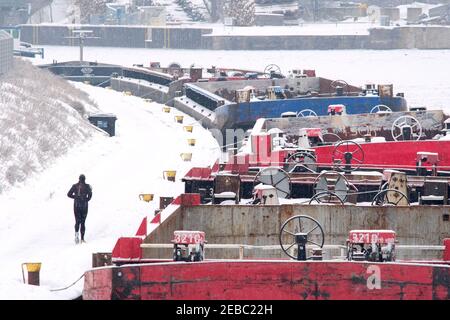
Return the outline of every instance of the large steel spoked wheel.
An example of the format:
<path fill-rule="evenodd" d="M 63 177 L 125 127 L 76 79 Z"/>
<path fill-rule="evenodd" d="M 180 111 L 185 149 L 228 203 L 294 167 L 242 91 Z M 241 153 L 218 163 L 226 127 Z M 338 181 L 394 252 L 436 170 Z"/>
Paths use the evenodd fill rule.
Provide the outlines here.
<path fill-rule="evenodd" d="M 370 112 L 371 114 L 376 113 L 392 113 L 392 109 L 389 107 L 385 105 L 381 105 L 381 104 L 373 107 Z"/>
<path fill-rule="evenodd" d="M 302 110 L 297 113 L 297 117 L 318 117 L 317 113 L 313 110 L 309 109 L 304 109 Z"/>
<path fill-rule="evenodd" d="M 296 153 L 291 155 L 286 161 L 285 166 L 285 170 L 290 173 L 291 172 L 296 172 L 296 168 L 301 167 L 305 167 L 303 168 L 307 169 L 302 171 L 316 172 L 317 170 L 317 166 L 316 161 L 317 163 L 315 156 L 310 153 L 306 152 L 298 152 Z"/>
<path fill-rule="evenodd" d="M 357 143 L 353 141 L 340 141 L 334 148 L 332 155 L 332 160 L 334 165 L 342 171 L 354 171 L 359 169 L 364 162 L 364 152 L 361 146 Z"/>
<path fill-rule="evenodd" d="M 408 207 L 410 204 L 408 197 L 402 192 L 398 190 L 394 189 L 386 189 L 377 193 L 374 198 L 371 204 L 373 206 L 395 206 L 399 205 L 399 203 L 403 201 L 407 203 Z"/>
<path fill-rule="evenodd" d="M 330 192 L 337 196 L 343 203 L 347 200 L 350 188 L 350 184 L 348 180 L 343 173 L 336 171 L 324 171 L 317 176 L 314 182 L 314 194 L 317 194 Z"/>
<path fill-rule="evenodd" d="M 265 67 L 264 72 L 265 74 L 269 74 L 274 73 L 281 74 L 281 69 L 278 65 L 274 64 L 270 64 Z"/>
<path fill-rule="evenodd" d="M 280 245 L 284 253 L 291 258 L 298 261 L 298 244 L 295 237 L 299 234 L 307 235 L 307 239 L 306 243 L 322 248 L 324 244 L 324 232 L 320 223 L 311 217 L 303 215 L 298 215 L 292 217 L 285 221 L 280 230 L 279 239 Z"/>
<path fill-rule="evenodd" d="M 344 92 L 347 94 L 348 94 L 348 88 L 349 86 L 347 82 L 343 80 L 334 80 L 330 85 L 330 91 L 335 92 L 337 88 L 338 87 L 342 87 Z"/>
<path fill-rule="evenodd" d="M 328 191 L 324 192 L 317 193 L 310 199 L 309 204 L 315 204 L 313 203 L 322 204 L 327 204 L 329 205 L 334 204 L 332 205 L 337 204 L 344 205 L 344 201 L 336 193 Z"/>
<path fill-rule="evenodd" d="M 419 121 L 415 118 L 411 116 L 406 115 L 400 117 L 395 120 L 392 126 L 391 131 L 392 136 L 395 141 L 401 141 L 405 140 L 403 134 L 403 129 L 406 127 L 410 127 L 413 139 L 417 141 L 421 139 L 422 133 L 422 127 Z"/>
<path fill-rule="evenodd" d="M 256 175 L 253 183 L 253 187 L 259 184 L 270 185 L 276 189 L 278 198 L 289 198 L 291 193 L 291 181 L 288 173 L 282 169 L 274 167 L 269 167 L 263 169 Z"/>

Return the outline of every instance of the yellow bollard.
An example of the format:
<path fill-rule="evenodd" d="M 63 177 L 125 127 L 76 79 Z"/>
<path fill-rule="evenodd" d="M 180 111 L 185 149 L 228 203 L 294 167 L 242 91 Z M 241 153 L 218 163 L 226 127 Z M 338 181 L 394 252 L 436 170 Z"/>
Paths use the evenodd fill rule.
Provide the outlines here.
<path fill-rule="evenodd" d="M 124 91 L 123 94 L 127 96 L 131 96 L 133 94 L 129 91 Z"/>
<path fill-rule="evenodd" d="M 183 123 L 183 120 L 184 116 L 183 116 L 177 115 L 179 116 L 175 116 L 175 121 L 178 123 Z"/>
<path fill-rule="evenodd" d="M 163 112 L 168 113 L 170 113 L 171 109 L 170 107 L 163 107 L 162 111 L 163 109 Z"/>
<path fill-rule="evenodd" d="M 193 131 L 193 126 L 189 125 L 191 126 L 184 126 L 184 130 L 187 132 L 188 132 L 192 133 Z"/>
<path fill-rule="evenodd" d="M 196 142 L 196 139 L 188 139 L 187 142 L 188 140 L 188 145 L 191 146 L 195 146 Z"/>
<path fill-rule="evenodd" d="M 24 271 L 23 267 L 26 266 L 28 274 L 27 280 L 28 284 L 33 285 L 39 286 L 40 284 L 40 275 L 41 263 L 22 263 L 22 269 L 23 281 L 25 284 L 25 278 Z"/>
<path fill-rule="evenodd" d="M 154 194 L 139 194 L 139 199 L 146 202 L 150 202 L 153 201 L 154 197 Z"/>
<path fill-rule="evenodd" d="M 180 155 L 183 161 L 191 161 L 192 159 L 192 153 L 181 153 Z"/>
<path fill-rule="evenodd" d="M 165 179 L 169 181 L 175 182 L 176 175 L 176 171 L 174 170 L 166 170 L 168 171 L 163 171 L 163 175 L 164 179 Z"/>

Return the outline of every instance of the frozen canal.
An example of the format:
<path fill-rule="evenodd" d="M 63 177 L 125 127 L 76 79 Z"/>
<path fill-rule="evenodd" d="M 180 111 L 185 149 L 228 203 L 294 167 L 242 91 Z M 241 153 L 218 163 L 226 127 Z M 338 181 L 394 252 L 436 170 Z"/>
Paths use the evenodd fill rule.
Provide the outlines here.
<path fill-rule="evenodd" d="M 341 79 L 356 85 L 361 86 L 366 83 L 387 84 L 394 84 L 394 92 L 404 92 L 410 106 L 424 106 L 434 109 L 447 109 L 450 98 L 450 50 L 396 50 L 386 51 L 364 50 L 314 51 L 221 51 L 142 49 L 94 47 L 86 47 L 85 52 L 85 60 L 125 65 L 142 64 L 147 67 L 150 62 L 160 62 L 163 67 L 175 61 L 186 67 L 194 64 L 205 68 L 211 66 L 263 70 L 268 64 L 278 64 L 284 74 L 293 69 L 315 69 L 318 76 L 336 79 Z M 78 47 L 45 46 L 45 59 L 35 58 L 35 64 L 50 63 L 54 60 L 60 62 L 79 59 Z"/>

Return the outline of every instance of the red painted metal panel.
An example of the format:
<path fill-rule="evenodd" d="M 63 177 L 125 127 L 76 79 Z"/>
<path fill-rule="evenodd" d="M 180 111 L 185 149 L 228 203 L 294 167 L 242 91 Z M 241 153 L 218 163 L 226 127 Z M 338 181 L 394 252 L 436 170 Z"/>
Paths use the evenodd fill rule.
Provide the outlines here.
<path fill-rule="evenodd" d="M 448 239 L 444 239 L 444 245 L 445 247 L 443 256 L 443 260 L 446 261 L 450 261 L 450 238 L 446 238 Z"/>
<path fill-rule="evenodd" d="M 112 291 L 112 268 L 102 268 L 86 272 L 84 280 L 84 287 L 82 295 L 84 300 L 110 300 Z"/>
<path fill-rule="evenodd" d="M 159 213 L 155 215 L 155 216 L 151 221 L 151 223 L 160 223 L 161 221 L 161 214 Z"/>
<path fill-rule="evenodd" d="M 139 227 L 137 233 L 136 231 L 136 236 L 146 236 L 147 234 L 147 217 L 144 217 Z"/>
<path fill-rule="evenodd" d="M 380 143 L 376 142 L 364 144 L 360 144 L 364 152 L 364 165 L 385 165 L 397 167 L 399 166 L 415 168 L 416 164 L 416 158 L 417 152 L 434 152 L 439 154 L 439 162 L 438 166 L 446 166 L 450 167 L 450 141 L 434 141 L 429 140 L 425 141 L 412 141 L 390 142 L 384 142 Z M 331 164 L 334 146 L 315 147 L 318 164 L 319 163 L 324 163 Z"/>
<path fill-rule="evenodd" d="M 139 293 L 141 299 L 185 299 L 189 300 L 206 299 L 238 300 L 255 299 L 371 299 L 450 299 L 450 267 L 414 264 L 350 262 L 326 262 L 264 261 L 252 262 L 239 260 L 216 262 L 151 264 L 120 268 L 122 275 L 119 282 L 114 282 L 125 288 L 114 288 L 114 292 L 120 292 L 121 298 L 128 298 L 125 293 L 130 292 L 129 298 L 135 299 Z M 84 283 L 90 287 L 87 292 L 97 287 L 95 283 L 88 281 Z M 137 273 L 141 275 L 137 282 Z"/>
<path fill-rule="evenodd" d="M 363 243 L 367 244 L 374 243 L 379 243 L 383 244 L 390 243 L 395 243 L 396 234 L 394 231 L 382 230 L 351 230 L 349 233 L 349 241 L 352 243 Z"/>
<path fill-rule="evenodd" d="M 140 247 L 143 241 L 141 237 L 122 237 L 118 239 L 112 253 L 112 259 L 142 259 L 142 251 Z"/>
<path fill-rule="evenodd" d="M 187 244 L 185 245 L 194 244 L 204 244 L 205 242 L 205 232 L 200 231 L 196 231 L 176 230 L 178 231 L 174 231 L 174 237 L 172 241 L 173 242 L 177 244 Z"/>
<path fill-rule="evenodd" d="M 191 194 L 181 194 L 178 198 L 177 196 L 176 200 L 172 203 L 187 207 L 193 206 L 197 206 L 201 204 L 200 194 L 193 193 Z"/>
<path fill-rule="evenodd" d="M 117 300 L 141 300 L 141 284 L 140 276 L 141 266 L 130 266 L 125 268 L 121 268 L 117 267 L 113 269 L 112 274 L 112 280 L 113 286 L 112 295 L 112 299 Z"/>
<path fill-rule="evenodd" d="M 212 169 L 208 167 L 204 168 L 195 167 L 191 169 L 190 169 L 188 173 L 186 174 L 184 178 L 186 179 L 190 179 L 194 178 L 197 180 L 205 179 L 208 180 L 212 172 Z"/>

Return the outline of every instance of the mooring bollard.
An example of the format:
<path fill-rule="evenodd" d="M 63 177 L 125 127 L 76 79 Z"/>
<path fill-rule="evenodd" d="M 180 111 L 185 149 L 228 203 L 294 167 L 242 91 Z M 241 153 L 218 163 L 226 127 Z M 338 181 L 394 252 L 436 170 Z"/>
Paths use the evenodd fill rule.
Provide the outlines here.
<path fill-rule="evenodd" d="M 175 116 L 175 121 L 178 123 L 183 123 L 183 118 L 185 117 L 181 116 L 177 115 L 179 116 Z"/>
<path fill-rule="evenodd" d="M 127 96 L 131 96 L 132 94 L 132 92 L 130 91 L 124 91 L 123 94 Z"/>
<path fill-rule="evenodd" d="M 191 126 L 184 126 L 184 130 L 187 132 L 188 132 L 192 133 L 193 131 L 193 126 L 189 125 Z"/>
<path fill-rule="evenodd" d="M 40 284 L 40 273 L 41 263 L 22 263 L 22 267 L 23 282 L 26 283 L 25 280 L 24 269 L 23 267 L 26 266 L 28 274 L 27 279 L 29 281 L 27 281 L 29 285 L 34 285 L 39 286 Z"/>
<path fill-rule="evenodd" d="M 188 139 L 188 145 L 191 146 L 195 146 L 196 142 L 196 139 Z"/>
<path fill-rule="evenodd" d="M 153 201 L 154 197 L 154 194 L 139 194 L 139 199 L 146 202 L 150 202 Z"/>
<path fill-rule="evenodd" d="M 162 111 L 163 109 L 163 112 L 168 113 L 170 113 L 171 109 L 170 107 L 163 107 Z"/>
<path fill-rule="evenodd" d="M 192 153 L 181 153 L 180 155 L 183 161 L 191 161 L 192 159 Z"/>
<path fill-rule="evenodd" d="M 175 182 L 176 175 L 176 171 L 172 170 L 167 170 L 169 171 L 164 171 L 163 174 L 164 179 L 168 180 L 169 181 Z"/>

